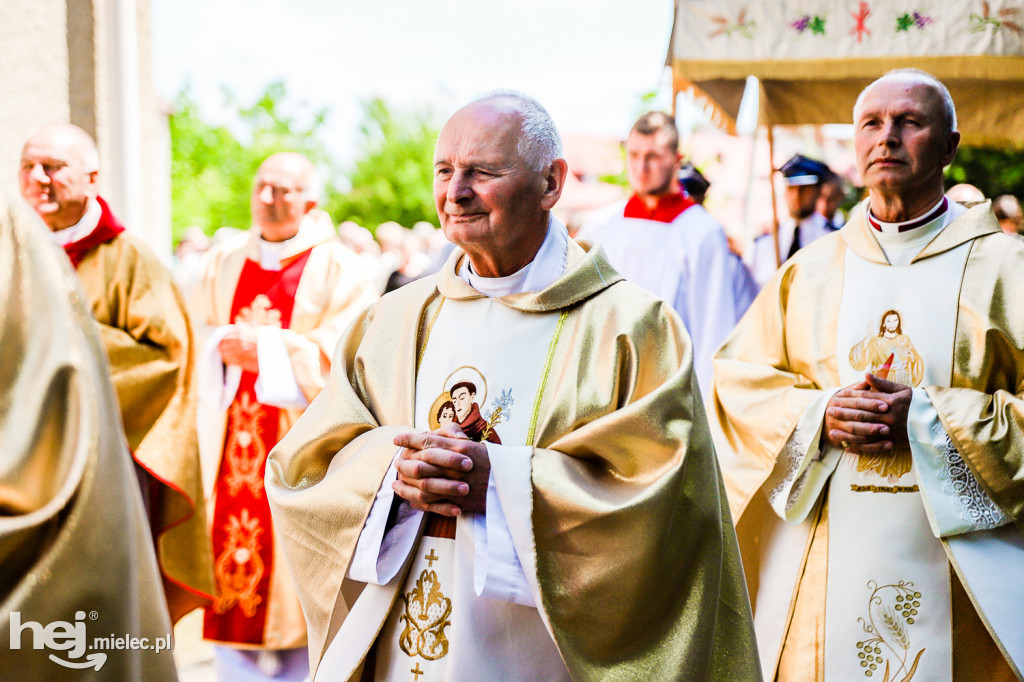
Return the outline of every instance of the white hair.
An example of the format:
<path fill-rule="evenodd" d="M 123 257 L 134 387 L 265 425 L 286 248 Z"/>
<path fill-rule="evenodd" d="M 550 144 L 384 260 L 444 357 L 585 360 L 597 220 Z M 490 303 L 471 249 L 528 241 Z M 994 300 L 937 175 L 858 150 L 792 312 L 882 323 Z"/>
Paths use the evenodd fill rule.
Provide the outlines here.
<path fill-rule="evenodd" d="M 947 133 L 957 132 L 957 122 L 954 104 L 951 96 L 945 85 L 932 75 L 922 70 L 911 68 L 902 68 L 889 71 L 863 89 L 858 96 L 853 108 L 853 118 L 856 122 L 858 112 L 861 106 L 864 95 L 875 84 L 887 78 L 896 77 L 925 84 L 933 88 L 942 99 Z"/>
<path fill-rule="evenodd" d="M 564 152 L 561 138 L 549 113 L 537 100 L 523 93 L 512 90 L 496 90 L 476 99 L 473 103 L 491 100 L 510 100 L 515 103 L 521 122 L 521 135 L 517 144 L 517 154 L 532 170 L 540 172 L 557 159 L 563 158 Z"/>

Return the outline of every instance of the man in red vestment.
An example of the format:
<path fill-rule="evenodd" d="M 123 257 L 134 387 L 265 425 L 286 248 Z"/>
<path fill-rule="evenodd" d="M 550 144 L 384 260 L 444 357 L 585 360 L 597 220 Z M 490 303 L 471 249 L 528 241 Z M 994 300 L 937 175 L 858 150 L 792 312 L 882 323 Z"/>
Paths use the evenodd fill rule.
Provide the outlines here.
<path fill-rule="evenodd" d="M 191 329 L 182 297 L 173 284 L 171 274 L 142 242 L 126 232 L 98 193 L 99 157 L 95 142 L 84 130 L 68 123 L 44 125 L 29 137 L 22 150 L 19 183 L 22 196 L 50 229 L 55 242 L 64 248 L 79 276 L 108 357 L 127 442 L 134 459 L 156 549 L 172 622 L 210 600 L 212 591 L 210 546 L 203 501 L 194 421 L 195 397 L 192 378 Z"/>
<path fill-rule="evenodd" d="M 330 355 L 347 322 L 371 300 L 371 279 L 356 255 L 342 245 L 325 213 L 316 208 L 315 172 L 309 159 L 289 151 L 270 156 L 259 166 L 251 198 L 253 228 L 204 255 L 192 313 L 206 339 L 199 360 L 200 401 L 199 426 L 204 478 L 210 498 L 216 597 L 204 615 L 204 637 L 216 643 L 217 667 L 222 680 L 300 680 L 309 676 L 305 624 L 289 573 L 280 558 L 280 541 L 275 535 L 263 484 L 267 455 L 323 385 L 330 370 Z M 213 396 L 213 405 L 201 404 Z"/>
<path fill-rule="evenodd" d="M 656 111 L 646 113 L 636 121 L 626 140 L 627 173 L 632 194 L 629 198 L 600 212 L 580 232 L 579 239 L 601 243 L 612 266 L 626 278 L 664 300 L 678 313 L 693 341 L 694 364 L 702 394 L 706 396 L 711 386 L 711 356 L 756 296 L 757 288 L 748 270 L 730 249 L 724 229 L 703 207 L 686 194 L 678 178 L 682 157 L 678 149 L 679 131 L 670 115 Z"/>

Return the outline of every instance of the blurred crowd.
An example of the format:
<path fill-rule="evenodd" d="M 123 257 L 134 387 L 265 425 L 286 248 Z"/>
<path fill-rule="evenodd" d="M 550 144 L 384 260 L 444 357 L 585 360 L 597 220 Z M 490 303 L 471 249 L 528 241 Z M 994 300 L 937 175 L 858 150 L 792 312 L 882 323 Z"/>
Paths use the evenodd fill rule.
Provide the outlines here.
<path fill-rule="evenodd" d="M 377 288 L 379 294 L 390 292 L 412 281 L 436 272 L 455 248 L 445 237 L 441 229 L 426 221 L 421 221 L 408 228 L 392 220 L 378 225 L 374 231 L 351 220 L 346 220 L 337 225 L 336 231 L 342 242 L 357 255 Z M 197 227 L 188 228 L 174 251 L 174 279 L 187 298 L 193 288 L 198 276 L 202 255 L 213 246 L 228 241 L 243 231 L 226 225 L 218 229 L 211 237 Z M 321 209 L 313 209 L 309 215 L 312 220 L 335 229 L 331 216 Z"/>

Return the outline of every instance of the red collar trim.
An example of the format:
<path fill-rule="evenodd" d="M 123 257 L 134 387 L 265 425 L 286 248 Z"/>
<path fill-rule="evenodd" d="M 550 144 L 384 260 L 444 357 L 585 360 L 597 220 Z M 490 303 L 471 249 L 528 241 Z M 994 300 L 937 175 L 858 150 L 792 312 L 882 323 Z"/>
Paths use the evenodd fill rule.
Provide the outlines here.
<path fill-rule="evenodd" d="M 633 194 L 627 202 L 624 211 L 624 217 L 642 219 L 667 223 L 671 222 L 686 210 L 697 203 L 682 192 L 660 196 L 653 209 L 648 209 L 646 205 L 637 194 Z"/>
<path fill-rule="evenodd" d="M 83 238 L 65 245 L 64 249 L 76 270 L 87 254 L 97 247 L 110 241 L 126 230 L 113 215 L 108 205 L 102 198 L 97 196 L 96 198 L 101 208 L 101 215 L 96 228 Z"/>
<path fill-rule="evenodd" d="M 867 211 L 867 219 L 872 228 L 880 232 L 893 233 L 891 232 L 903 233 L 923 226 L 933 221 L 946 212 L 948 205 L 948 200 L 944 197 L 942 201 L 931 211 L 923 217 L 905 223 L 893 224 L 883 224 L 875 218 L 871 212 L 869 207 Z"/>

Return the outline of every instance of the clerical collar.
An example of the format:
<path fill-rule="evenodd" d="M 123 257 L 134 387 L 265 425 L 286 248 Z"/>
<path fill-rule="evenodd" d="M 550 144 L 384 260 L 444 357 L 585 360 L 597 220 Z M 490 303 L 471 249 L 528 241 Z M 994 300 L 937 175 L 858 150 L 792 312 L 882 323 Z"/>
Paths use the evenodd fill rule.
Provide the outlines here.
<path fill-rule="evenodd" d="M 696 203 L 683 192 L 660 195 L 653 209 L 649 209 L 643 200 L 635 192 L 628 200 L 624 209 L 623 217 L 642 219 L 667 223 L 671 222 L 687 209 Z"/>
<path fill-rule="evenodd" d="M 551 217 L 545 239 L 533 260 L 517 272 L 504 277 L 484 277 L 474 272 L 468 257 L 464 259 L 458 275 L 479 292 L 489 297 L 499 297 L 529 291 L 538 291 L 546 288 L 562 276 L 566 269 L 568 249 L 568 232 L 561 222 Z"/>
<path fill-rule="evenodd" d="M 932 209 L 922 216 L 909 221 L 894 223 L 883 222 L 877 219 L 872 213 L 869 206 L 867 212 L 867 220 L 871 227 L 877 231 L 890 234 L 907 232 L 922 227 L 931 223 L 944 215 L 948 208 L 948 202 L 945 196 L 932 208 Z"/>
<path fill-rule="evenodd" d="M 66 246 L 83 238 L 93 232 L 98 225 L 102 214 L 102 208 L 96 198 L 89 198 L 86 210 L 81 219 L 74 225 L 51 233 L 56 244 L 61 247 Z"/>
<path fill-rule="evenodd" d="M 277 242 L 266 241 L 262 236 L 258 239 L 260 259 L 260 267 L 265 270 L 272 271 L 281 270 L 281 264 L 282 256 L 292 242 L 309 229 L 308 223 L 309 217 L 304 217 L 300 223 L 299 228 L 295 235 L 289 239 Z"/>

